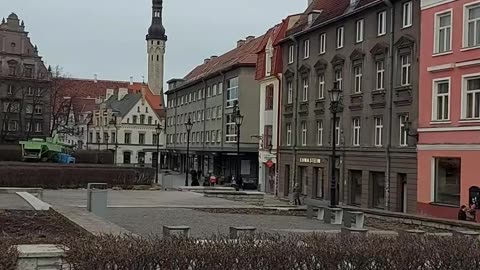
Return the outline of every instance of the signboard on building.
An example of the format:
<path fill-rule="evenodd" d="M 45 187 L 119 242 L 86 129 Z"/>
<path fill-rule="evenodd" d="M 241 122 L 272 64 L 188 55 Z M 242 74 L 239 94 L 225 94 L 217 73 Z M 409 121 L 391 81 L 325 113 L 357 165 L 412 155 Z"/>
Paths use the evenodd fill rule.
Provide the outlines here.
<path fill-rule="evenodd" d="M 264 164 L 266 164 L 268 168 L 272 168 L 272 167 L 274 164 L 272 160 L 271 159 L 269 160 Z"/>
<path fill-rule="evenodd" d="M 300 163 L 316 164 L 320 164 L 322 163 L 322 159 L 318 158 L 300 158 Z"/>

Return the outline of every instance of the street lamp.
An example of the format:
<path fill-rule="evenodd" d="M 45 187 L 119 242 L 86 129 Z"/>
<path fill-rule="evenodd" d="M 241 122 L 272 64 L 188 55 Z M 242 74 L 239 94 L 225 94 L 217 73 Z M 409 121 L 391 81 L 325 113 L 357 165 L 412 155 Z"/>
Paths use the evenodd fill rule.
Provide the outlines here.
<path fill-rule="evenodd" d="M 160 139 L 159 139 L 161 132 L 162 128 L 160 124 L 161 123 L 158 123 L 155 129 L 156 133 L 156 144 L 157 150 L 156 148 L 157 153 L 156 170 L 155 183 L 159 184 L 158 183 L 159 181 L 158 177 L 159 173 L 159 162 L 160 158 L 159 149 L 159 145 Z"/>
<path fill-rule="evenodd" d="M 331 181 L 330 192 L 331 190 L 330 199 L 330 206 L 335 208 L 336 204 L 336 177 L 335 173 L 336 169 L 336 124 L 337 114 L 340 110 L 342 105 L 342 91 L 338 87 L 338 82 L 335 82 L 333 89 L 329 90 L 330 100 L 330 110 L 332 114 L 332 146 L 331 169 Z"/>
<path fill-rule="evenodd" d="M 403 122 L 404 127 L 406 134 L 409 137 L 411 137 L 415 138 L 418 142 L 419 134 L 417 133 L 410 133 L 412 124 L 412 123 L 407 117 L 407 120 Z"/>
<path fill-rule="evenodd" d="M 187 145 L 186 162 L 186 171 L 185 186 L 188 186 L 188 181 L 189 163 L 189 149 L 190 139 L 190 135 L 193 125 L 190 118 L 189 117 L 187 123 L 185 123 L 185 125 L 187 132 Z"/>
<path fill-rule="evenodd" d="M 238 101 L 236 101 L 234 106 L 234 110 L 233 115 L 236 127 L 237 135 L 237 153 L 236 180 L 237 183 L 236 188 L 238 191 L 240 188 L 239 184 L 241 183 L 240 174 L 240 168 L 241 164 L 240 155 L 240 134 L 241 136 L 240 130 L 241 126 L 243 123 L 244 116 L 242 115 L 238 106 Z"/>
<path fill-rule="evenodd" d="M 114 126 L 115 128 L 115 135 L 113 139 L 114 139 L 115 148 L 114 157 L 114 162 L 115 166 L 117 164 L 117 160 L 118 144 L 118 131 L 120 126 L 121 125 L 117 123 L 117 118 L 116 116 L 110 120 L 109 123 L 109 124 Z M 108 147 L 107 148 L 108 150 Z"/>

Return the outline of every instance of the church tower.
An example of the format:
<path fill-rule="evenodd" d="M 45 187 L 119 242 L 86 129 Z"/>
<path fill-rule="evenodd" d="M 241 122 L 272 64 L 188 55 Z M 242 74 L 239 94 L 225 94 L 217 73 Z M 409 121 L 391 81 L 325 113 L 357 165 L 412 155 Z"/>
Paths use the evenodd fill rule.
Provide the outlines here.
<path fill-rule="evenodd" d="M 153 94 L 161 96 L 162 104 L 163 105 L 164 65 L 165 46 L 166 46 L 167 37 L 165 33 L 165 29 L 162 22 L 162 18 L 163 0 L 153 0 L 152 15 L 152 23 L 148 31 L 146 38 L 147 42 L 148 64 L 148 85 Z"/>

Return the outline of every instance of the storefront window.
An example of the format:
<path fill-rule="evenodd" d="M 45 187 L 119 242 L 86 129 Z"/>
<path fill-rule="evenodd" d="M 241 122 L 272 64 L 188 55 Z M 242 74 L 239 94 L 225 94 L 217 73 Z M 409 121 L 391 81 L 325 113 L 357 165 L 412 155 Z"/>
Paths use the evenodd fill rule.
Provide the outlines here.
<path fill-rule="evenodd" d="M 372 188 L 372 204 L 374 208 L 384 209 L 385 205 L 385 174 L 382 172 L 372 172 L 371 174 Z"/>
<path fill-rule="evenodd" d="M 318 198 L 324 198 L 324 179 L 323 168 L 314 168 L 314 178 L 316 185 L 316 192 L 315 196 Z"/>
<path fill-rule="evenodd" d="M 307 167 L 301 166 L 299 168 L 299 175 L 298 179 L 300 184 L 301 189 L 301 193 L 302 195 L 306 195 L 307 194 L 308 180 L 307 171 Z"/>
<path fill-rule="evenodd" d="M 435 202 L 440 203 L 458 206 L 460 203 L 460 183 L 461 159 L 457 158 L 435 158 Z"/>
<path fill-rule="evenodd" d="M 362 171 L 351 170 L 350 173 L 351 188 L 350 193 L 350 203 L 357 206 L 361 205 L 362 189 Z"/>

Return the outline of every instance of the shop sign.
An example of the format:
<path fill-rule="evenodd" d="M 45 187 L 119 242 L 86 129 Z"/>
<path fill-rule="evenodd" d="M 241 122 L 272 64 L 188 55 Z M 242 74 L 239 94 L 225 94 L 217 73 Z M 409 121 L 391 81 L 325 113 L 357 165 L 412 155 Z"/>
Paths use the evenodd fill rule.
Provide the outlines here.
<path fill-rule="evenodd" d="M 300 158 L 300 163 L 316 164 L 320 164 L 322 163 L 322 159 L 318 158 Z"/>
<path fill-rule="evenodd" d="M 266 163 L 266 164 L 268 168 L 272 168 L 272 167 L 274 164 L 272 160 L 268 160 Z"/>

